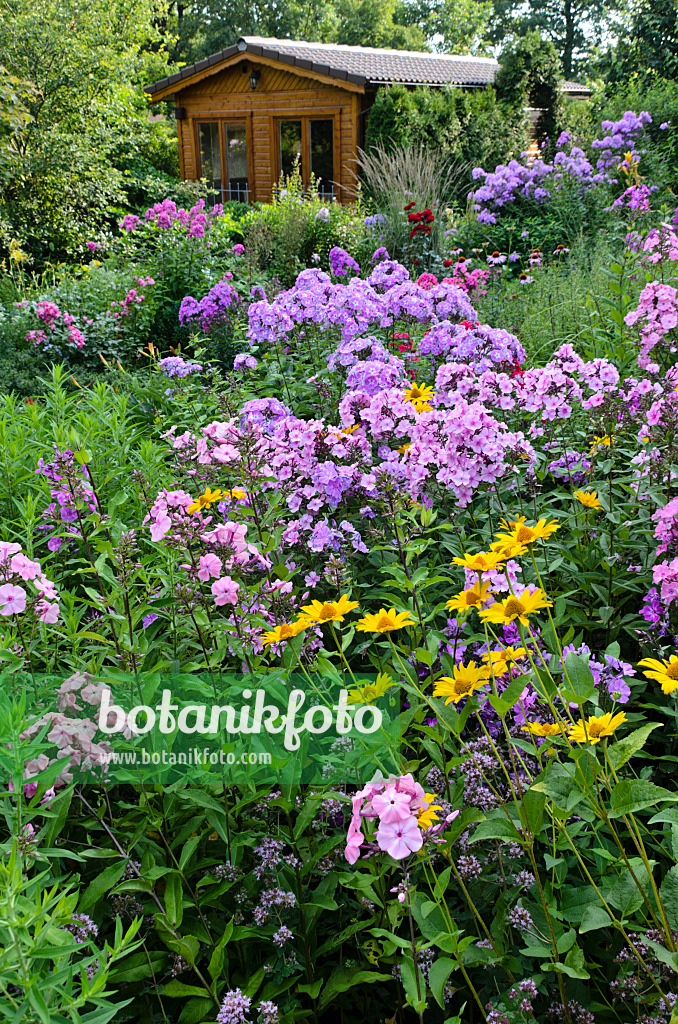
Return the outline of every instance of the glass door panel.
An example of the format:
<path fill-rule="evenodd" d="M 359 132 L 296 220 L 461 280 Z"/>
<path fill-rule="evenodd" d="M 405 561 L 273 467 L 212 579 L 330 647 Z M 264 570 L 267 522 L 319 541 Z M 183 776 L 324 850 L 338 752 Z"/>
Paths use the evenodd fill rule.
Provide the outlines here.
<path fill-rule="evenodd" d="M 311 173 L 315 176 L 317 189 L 320 194 L 329 196 L 333 195 L 334 164 L 333 159 L 333 120 L 309 120 L 309 138 Z"/>
<path fill-rule="evenodd" d="M 302 121 L 281 121 L 279 125 L 280 141 L 280 170 L 283 175 L 288 176 L 292 174 L 296 165 L 298 165 L 303 178 L 302 153 Z"/>
<path fill-rule="evenodd" d="M 215 122 L 198 123 L 200 166 L 201 177 L 206 179 L 210 187 L 216 191 L 219 195 L 209 197 L 209 201 L 213 206 L 215 202 L 221 202 L 222 188 L 222 178 L 219 133 L 219 124 Z"/>
<path fill-rule="evenodd" d="M 227 172 L 227 199 L 243 202 L 249 202 L 247 152 L 246 127 L 244 123 L 234 123 L 225 124 Z"/>

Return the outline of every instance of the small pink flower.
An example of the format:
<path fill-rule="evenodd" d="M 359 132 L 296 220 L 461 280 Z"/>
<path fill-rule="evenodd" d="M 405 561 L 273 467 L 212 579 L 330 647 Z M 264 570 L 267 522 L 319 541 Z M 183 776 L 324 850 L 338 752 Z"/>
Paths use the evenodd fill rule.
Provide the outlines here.
<path fill-rule="evenodd" d="M 207 583 L 211 576 L 216 579 L 220 576 L 222 568 L 222 560 L 213 553 L 209 553 L 200 557 L 199 561 L 200 567 L 197 573 L 198 578 Z"/>
<path fill-rule="evenodd" d="M 393 786 L 388 786 L 382 794 L 378 794 L 371 799 L 372 807 L 379 816 L 382 825 L 406 820 L 411 814 L 410 805 L 412 796 L 406 792 L 400 792 Z"/>
<path fill-rule="evenodd" d="M 168 515 L 162 515 L 151 525 L 151 540 L 154 542 L 160 541 L 167 533 L 171 527 L 171 521 Z"/>
<path fill-rule="evenodd" d="M 381 849 L 397 860 L 405 858 L 409 853 L 418 851 L 423 846 L 423 838 L 415 817 L 411 816 L 404 821 L 389 823 L 382 823 L 376 834 L 377 843 Z"/>
<path fill-rule="evenodd" d="M 211 584 L 211 590 L 215 598 L 215 603 L 218 607 L 228 604 L 236 605 L 237 601 L 237 596 L 239 588 L 239 584 L 231 579 L 229 576 L 225 576 Z"/>
<path fill-rule="evenodd" d="M 40 567 L 39 563 L 33 561 L 28 558 L 22 553 L 18 553 L 11 558 L 10 567 L 13 572 L 19 575 L 22 579 L 26 581 L 34 579 L 40 572 Z"/>
<path fill-rule="evenodd" d="M 8 560 L 10 556 L 21 551 L 21 545 L 16 543 L 0 541 L 0 564 L 5 564 Z"/>
<path fill-rule="evenodd" d="M 54 624 L 58 620 L 59 614 L 59 605 L 56 603 L 52 603 L 42 600 L 36 605 L 36 609 L 40 621 L 49 624 Z"/>
<path fill-rule="evenodd" d="M 6 584 L 0 587 L 0 616 L 8 616 L 21 613 L 25 610 L 26 604 L 26 592 L 22 587 L 11 584 Z"/>

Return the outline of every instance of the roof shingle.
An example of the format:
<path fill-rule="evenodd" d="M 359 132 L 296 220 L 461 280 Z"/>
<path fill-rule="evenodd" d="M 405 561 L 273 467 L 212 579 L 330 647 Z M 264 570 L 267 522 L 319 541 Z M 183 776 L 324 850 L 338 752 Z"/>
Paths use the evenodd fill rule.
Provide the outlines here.
<path fill-rule="evenodd" d="M 240 37 L 236 44 L 147 87 L 145 91 L 151 94 L 161 91 L 227 59 L 240 52 L 260 56 L 362 86 L 374 86 L 400 83 L 411 85 L 443 86 L 449 84 L 468 87 L 480 87 L 493 83 L 499 65 L 495 59 L 489 58 L 329 44 L 251 36 Z M 567 81 L 562 87 L 568 92 L 588 92 L 587 87 Z"/>

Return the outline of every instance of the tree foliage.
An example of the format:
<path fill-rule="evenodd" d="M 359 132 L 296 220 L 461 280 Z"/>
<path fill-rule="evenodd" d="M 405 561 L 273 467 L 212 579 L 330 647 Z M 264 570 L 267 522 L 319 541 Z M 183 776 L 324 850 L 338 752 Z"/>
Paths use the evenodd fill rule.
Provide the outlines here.
<path fill-rule="evenodd" d="M 621 0 L 522 0 L 518 4 L 512 0 L 493 0 L 493 9 L 489 24 L 488 37 L 492 42 L 499 44 L 512 37 L 522 37 L 537 30 L 553 43 L 560 59 L 565 77 L 580 74 L 587 69 L 594 51 L 616 27 Z"/>
<path fill-rule="evenodd" d="M 0 3 L 0 48 L 6 68 L 1 87 L 14 95 L 13 105 L 3 106 L 1 138 L 10 152 L 12 171 L 0 196 L 0 233 L 20 237 L 38 263 L 82 252 L 85 238 L 101 231 L 101 225 L 130 200 L 130 194 L 139 191 L 139 177 L 170 175 L 177 169 L 173 131 L 165 117 L 151 118 L 140 84 L 165 72 L 167 57 L 148 48 L 159 36 L 154 24 L 157 6 L 149 0 L 8 0 Z M 7 118 L 14 116 L 14 130 L 7 129 Z"/>
<path fill-rule="evenodd" d="M 674 79 L 678 73 L 678 0 L 643 0 L 636 4 L 632 15 L 616 46 L 611 49 L 602 63 L 608 84 L 624 86 L 636 74 L 643 78 Z"/>
<path fill-rule="evenodd" d="M 562 119 L 562 71 L 554 44 L 536 32 L 530 32 L 525 36 L 509 43 L 502 52 L 499 71 L 495 83 L 498 96 L 509 108 L 531 107 L 541 111 L 536 126 L 536 136 L 541 141 L 548 139 L 555 143 Z"/>

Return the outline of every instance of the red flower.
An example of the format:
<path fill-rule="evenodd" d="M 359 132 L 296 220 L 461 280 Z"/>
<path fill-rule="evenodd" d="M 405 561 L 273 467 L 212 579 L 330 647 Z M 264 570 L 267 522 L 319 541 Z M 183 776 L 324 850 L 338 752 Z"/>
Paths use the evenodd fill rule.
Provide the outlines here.
<path fill-rule="evenodd" d="M 451 259 L 445 259 L 444 261 L 444 265 L 445 267 L 449 267 L 454 265 L 454 261 Z"/>
<path fill-rule="evenodd" d="M 462 322 L 461 320 L 461 325 L 465 327 L 467 329 L 472 329 L 474 325 L 473 323 L 467 320 L 463 320 Z"/>
<path fill-rule="evenodd" d="M 421 220 L 422 216 L 420 213 L 415 212 L 408 214 L 408 221 L 410 222 L 417 223 Z"/>
<path fill-rule="evenodd" d="M 415 202 L 416 201 L 412 201 L 404 207 L 404 211 L 406 212 L 416 205 Z"/>
<path fill-rule="evenodd" d="M 513 371 L 508 375 L 512 378 L 517 378 L 517 384 L 521 387 L 525 386 L 521 379 L 525 371 L 517 360 L 514 360 L 514 367 Z"/>

